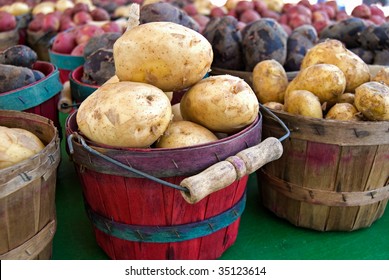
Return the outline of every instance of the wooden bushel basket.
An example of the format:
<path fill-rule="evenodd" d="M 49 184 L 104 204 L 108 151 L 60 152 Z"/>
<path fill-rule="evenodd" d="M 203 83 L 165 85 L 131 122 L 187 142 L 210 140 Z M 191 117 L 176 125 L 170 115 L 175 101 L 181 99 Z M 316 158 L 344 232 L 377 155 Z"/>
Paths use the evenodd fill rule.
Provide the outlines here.
<path fill-rule="evenodd" d="M 57 105 L 58 105 L 60 91 L 62 90 L 62 85 L 59 79 L 59 73 L 57 68 L 51 63 L 42 61 L 38 61 L 33 65 L 33 69 L 41 71 L 45 76 L 45 77 L 36 82 L 24 87 L 0 94 L 0 110 L 10 110 L 23 111 L 40 115 L 53 121 L 55 126 L 60 127 Z"/>
<path fill-rule="evenodd" d="M 66 120 L 66 129 L 69 151 L 82 185 L 86 209 L 93 226 L 97 242 L 111 259 L 216 259 L 236 241 L 240 218 L 245 206 L 245 193 L 248 175 L 267 162 L 279 158 L 282 153 L 282 146 L 278 139 L 274 138 L 261 142 L 261 131 L 262 119 L 260 115 L 254 123 L 240 132 L 212 143 L 190 147 L 171 149 L 156 148 L 140 149 L 130 149 L 106 147 L 84 140 L 77 132 L 76 111 Z"/>
<path fill-rule="evenodd" d="M 289 139 L 283 142 L 284 152 L 281 158 L 270 163 L 257 172 L 259 184 L 263 205 L 278 216 L 287 220 L 297 226 L 322 231 L 351 231 L 367 227 L 382 216 L 385 210 L 389 196 L 389 122 L 350 122 L 311 118 L 294 115 L 283 112 L 274 112 L 288 127 L 291 132 Z M 264 116 L 263 133 L 264 137 L 277 137 L 281 132 L 272 118 Z"/>
<path fill-rule="evenodd" d="M 57 170 L 60 160 L 60 142 L 57 129 L 50 120 L 35 114 L 8 110 L 0 110 L 0 126 L 22 128 L 28 130 L 38 136 L 46 146 L 41 152 L 30 158 L 12 166 L 0 170 L 0 260 L 33 259 L 51 259 L 52 243 L 56 228 L 55 195 Z"/>

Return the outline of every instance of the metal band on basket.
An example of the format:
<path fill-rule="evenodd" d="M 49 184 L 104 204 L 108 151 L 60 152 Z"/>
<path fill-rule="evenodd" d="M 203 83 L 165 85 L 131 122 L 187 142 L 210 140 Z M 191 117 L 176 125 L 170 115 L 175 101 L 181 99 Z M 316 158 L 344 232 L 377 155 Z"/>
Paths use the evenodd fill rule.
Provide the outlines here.
<path fill-rule="evenodd" d="M 116 222 L 93 211 L 85 201 L 85 204 L 87 213 L 94 226 L 101 231 L 109 235 L 129 241 L 157 243 L 176 242 L 194 239 L 208 235 L 213 233 L 230 225 L 240 217 L 244 210 L 246 202 L 246 194 L 244 194 L 239 202 L 221 214 L 197 222 L 185 224 L 168 226 L 142 226 L 132 225 Z"/>
<path fill-rule="evenodd" d="M 275 187 L 275 190 L 292 199 L 293 199 L 319 205 L 334 206 L 359 206 L 372 204 L 389 198 L 389 184 L 381 188 L 359 192 L 340 192 L 303 187 L 283 180 L 272 175 L 261 169 L 261 179 L 268 182 Z"/>

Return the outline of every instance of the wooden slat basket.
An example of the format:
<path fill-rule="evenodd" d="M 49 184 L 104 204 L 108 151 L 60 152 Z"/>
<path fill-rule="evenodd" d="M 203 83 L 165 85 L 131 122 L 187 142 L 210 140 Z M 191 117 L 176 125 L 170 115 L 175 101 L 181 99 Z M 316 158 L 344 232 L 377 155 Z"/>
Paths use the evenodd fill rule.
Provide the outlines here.
<path fill-rule="evenodd" d="M 150 148 L 138 149 L 105 147 L 79 137 L 76 121 L 77 111 L 68 116 L 66 123 L 66 132 L 68 136 L 68 147 L 82 186 L 86 209 L 93 226 L 97 242 L 111 259 L 215 259 L 221 256 L 236 240 L 241 215 L 245 207 L 245 193 L 248 176 L 245 166 L 238 155 L 238 151 L 247 150 L 271 142 L 261 141 L 262 116 L 258 117 L 255 122 L 240 132 L 214 142 L 196 146 L 172 149 L 162 148 Z M 195 201 L 191 201 L 193 197 L 187 194 L 188 189 L 182 187 L 179 183 L 190 178 L 199 183 L 210 180 L 216 183 L 211 186 L 217 185 L 228 176 L 228 183 L 215 189 Z M 274 138 L 278 149 L 274 156 L 271 149 L 264 148 L 267 160 L 279 158 L 282 146 L 278 140 Z M 211 176 L 205 176 L 205 180 L 198 180 L 203 170 L 221 166 L 210 171 Z M 226 160 L 237 153 L 230 163 Z M 195 188 L 194 192 L 202 188 Z"/>
<path fill-rule="evenodd" d="M 322 231 L 351 231 L 368 227 L 383 215 L 389 196 L 389 122 L 350 122 L 310 118 L 293 115 L 283 112 L 274 112 L 288 127 L 291 132 L 290 138 L 283 142 L 284 152 L 281 158 L 268 164 L 257 172 L 262 201 L 263 205 L 278 216 L 287 220 L 297 226 Z M 263 137 L 278 136 L 281 132 L 273 118 L 265 116 L 263 124 Z"/>
<path fill-rule="evenodd" d="M 30 158 L 12 166 L 0 170 L 0 260 L 33 259 L 51 259 L 52 243 L 56 230 L 55 194 L 57 170 L 60 160 L 60 142 L 57 129 L 51 120 L 35 114 L 8 110 L 0 110 L 0 126 L 22 128 L 28 130 L 38 136 L 46 146 L 41 152 Z"/>

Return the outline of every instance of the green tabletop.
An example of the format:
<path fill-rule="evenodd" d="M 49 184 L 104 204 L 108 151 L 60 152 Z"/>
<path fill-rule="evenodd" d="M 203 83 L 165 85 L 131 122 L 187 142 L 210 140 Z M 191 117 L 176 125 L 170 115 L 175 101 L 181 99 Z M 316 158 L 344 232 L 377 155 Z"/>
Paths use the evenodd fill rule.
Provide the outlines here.
<path fill-rule="evenodd" d="M 241 219 L 238 236 L 235 244 L 222 255 L 221 259 L 226 260 L 369 260 L 389 260 L 389 214 L 387 210 L 381 218 L 372 224 L 370 228 L 361 229 L 351 232 L 319 232 L 308 229 L 299 228 L 277 217 L 261 205 L 257 179 L 255 174 L 251 174 L 247 187 L 247 203 Z M 100 249 L 95 240 L 91 224 L 86 215 L 84 207 L 80 182 L 75 172 L 73 164 L 69 159 L 64 149 L 65 143 L 62 138 L 62 159 L 58 173 L 56 198 L 57 220 L 57 230 L 54 238 L 52 259 L 57 260 L 103 260 L 108 259 L 107 255 Z M 66 115 L 61 113 L 62 125 Z"/>

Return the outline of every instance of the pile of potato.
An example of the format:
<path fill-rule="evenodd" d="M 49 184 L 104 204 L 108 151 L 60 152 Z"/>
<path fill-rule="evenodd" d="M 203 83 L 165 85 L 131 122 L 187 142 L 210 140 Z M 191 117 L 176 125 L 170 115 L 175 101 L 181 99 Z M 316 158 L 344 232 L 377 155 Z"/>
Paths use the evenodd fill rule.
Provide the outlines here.
<path fill-rule="evenodd" d="M 129 24 L 125 33 L 114 42 L 113 51 L 116 73 L 114 81 L 111 79 L 102 85 L 82 102 L 78 110 L 76 120 L 81 133 L 94 142 L 115 147 L 136 148 L 156 147 L 161 148 L 176 148 L 202 144 L 218 140 L 216 133 L 230 134 L 235 133 L 252 123 L 258 116 L 259 105 L 255 93 L 243 79 L 227 75 L 204 78 L 210 70 L 213 58 L 212 46 L 201 34 L 188 27 L 173 22 L 150 22 L 139 25 L 139 7 L 134 4 L 134 15 L 129 17 Z M 177 115 L 181 115 L 184 119 L 174 118 L 172 106 L 167 93 L 176 91 L 186 91 L 182 99 Z"/>
<path fill-rule="evenodd" d="M 282 110 L 289 113 L 310 117 L 352 121 L 366 120 L 371 121 L 389 121 L 389 67 L 383 68 L 372 77 L 368 65 L 360 58 L 344 46 L 342 42 L 333 39 L 329 39 L 316 45 L 309 50 L 303 59 L 300 71 L 290 82 L 283 67 L 275 60 L 262 61 L 256 65 L 253 71 L 253 87 L 259 101 L 276 110 Z"/>

